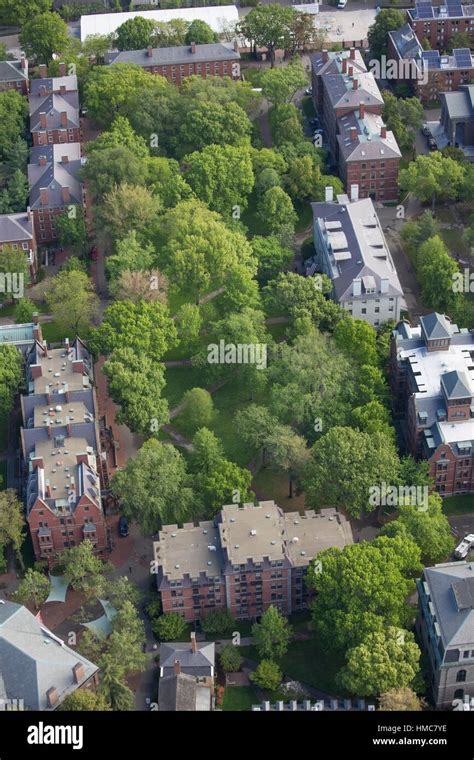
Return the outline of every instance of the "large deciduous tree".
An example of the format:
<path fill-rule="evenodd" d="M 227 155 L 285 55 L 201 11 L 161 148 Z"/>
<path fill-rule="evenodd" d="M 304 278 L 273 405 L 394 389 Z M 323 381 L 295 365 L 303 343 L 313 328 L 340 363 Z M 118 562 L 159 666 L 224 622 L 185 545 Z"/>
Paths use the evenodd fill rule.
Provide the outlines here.
<path fill-rule="evenodd" d="M 89 329 L 98 313 L 98 298 L 94 290 L 93 283 L 87 275 L 80 271 L 60 271 L 52 280 L 48 287 L 46 294 L 48 306 L 55 320 L 61 324 L 66 330 L 70 330 L 73 337 Z"/>
<path fill-rule="evenodd" d="M 143 301 L 136 303 L 121 301 L 112 304 L 105 310 L 103 320 L 100 326 L 94 330 L 91 336 L 91 346 L 101 353 L 109 354 L 118 349 L 128 347 L 132 349 L 138 354 L 143 354 L 156 361 L 160 360 L 167 350 L 176 345 L 176 329 L 167 307 L 159 302 L 148 303 Z"/>
<path fill-rule="evenodd" d="M 67 25 L 57 13 L 42 13 L 26 21 L 22 28 L 20 35 L 20 44 L 28 57 L 34 59 L 41 64 L 46 64 L 53 58 L 53 54 L 60 54 L 67 49 L 70 42 Z"/>
<path fill-rule="evenodd" d="M 247 206 L 247 199 L 252 190 L 254 183 L 254 179 L 251 156 L 249 148 L 243 147 L 209 145 L 199 152 L 195 152 L 185 157 L 184 162 L 186 169 L 185 177 L 197 197 L 215 211 L 230 219 L 236 212 L 240 216 Z"/>
<path fill-rule="evenodd" d="M 279 49 L 285 49 L 291 46 L 291 31 L 295 16 L 294 9 L 276 4 L 259 5 L 251 10 L 241 21 L 239 25 L 239 32 L 247 39 L 251 40 L 256 47 L 265 47 L 268 52 L 272 69 L 275 62 L 275 51 Z"/>

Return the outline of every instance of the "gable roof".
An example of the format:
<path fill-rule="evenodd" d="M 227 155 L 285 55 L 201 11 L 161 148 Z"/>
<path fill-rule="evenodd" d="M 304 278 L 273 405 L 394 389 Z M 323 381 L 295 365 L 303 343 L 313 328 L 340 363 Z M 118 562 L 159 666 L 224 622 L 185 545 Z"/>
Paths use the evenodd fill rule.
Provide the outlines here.
<path fill-rule="evenodd" d="M 168 642 L 160 644 L 160 666 L 163 670 L 163 676 L 171 675 L 174 670 L 174 666 L 175 660 L 179 660 L 181 668 L 181 672 L 196 676 L 202 676 L 211 675 L 215 660 L 215 646 L 214 642 L 196 642 L 197 651 L 193 652 L 192 647 L 190 642 Z"/>
<path fill-rule="evenodd" d="M 28 80 L 28 68 L 23 69 L 19 60 L 14 61 L 0 61 L 0 81 L 4 82 Z"/>
<path fill-rule="evenodd" d="M 401 153 L 393 132 L 387 129 L 385 138 L 381 136 L 381 130 L 385 125 L 383 119 L 380 115 L 366 112 L 361 119 L 359 109 L 337 119 L 338 131 L 337 139 L 340 151 L 346 161 L 382 160 L 401 157 Z M 355 139 L 352 139 L 352 131 L 355 135 Z"/>
<path fill-rule="evenodd" d="M 20 241 L 31 241 L 33 238 L 33 222 L 26 211 L 14 214 L 6 214 L 0 215 L 0 243 L 6 243 Z"/>
<path fill-rule="evenodd" d="M 44 188 L 48 189 L 49 198 L 48 203 L 49 208 L 63 207 L 65 203 L 62 197 L 62 187 L 69 188 L 70 196 L 69 204 L 82 204 L 82 185 L 80 179 L 80 172 L 82 165 L 80 147 L 80 143 L 63 143 L 59 144 L 34 147 L 31 151 L 28 169 L 28 177 L 30 188 L 30 208 L 42 208 L 40 201 L 40 189 Z M 46 164 L 42 167 L 39 162 L 41 157 L 46 157 Z M 63 157 L 69 158 L 67 164 L 62 161 Z"/>
<path fill-rule="evenodd" d="M 79 97 L 77 92 L 68 92 L 61 95 L 54 93 L 41 97 L 37 96 L 29 99 L 30 121 L 30 131 L 34 132 L 46 129 L 75 128 L 79 127 L 80 122 L 79 113 Z M 47 127 L 41 127 L 40 118 L 40 113 L 45 113 L 47 117 Z M 61 123 L 61 113 L 66 113 L 67 119 L 66 125 Z"/>
<path fill-rule="evenodd" d="M 436 622 L 438 623 L 442 640 L 445 647 L 471 648 L 474 643 L 474 594 L 473 590 L 474 578 L 474 564 L 465 562 L 453 562 L 424 569 L 424 575 L 428 588 L 430 599 L 434 607 Z"/>
<path fill-rule="evenodd" d="M 422 332 L 427 340 L 440 339 L 450 338 L 452 334 L 452 328 L 445 315 L 434 312 L 420 317 L 420 321 Z"/>
<path fill-rule="evenodd" d="M 448 400 L 471 398 L 472 392 L 469 379 L 466 373 L 455 370 L 444 374 L 441 376 L 441 383 Z"/>
<path fill-rule="evenodd" d="M 194 676 L 184 673 L 174 674 L 160 678 L 159 685 L 159 695 L 158 702 L 160 711 L 209 711 L 211 708 L 211 687 L 207 684 L 199 684 L 197 680 Z"/>
<path fill-rule="evenodd" d="M 407 23 L 398 30 L 389 31 L 389 35 L 397 51 L 402 58 L 408 59 L 419 58 L 423 50 L 422 46 L 410 25 Z"/>
<path fill-rule="evenodd" d="M 232 44 L 216 43 L 209 44 L 197 44 L 193 54 L 191 46 L 175 46 L 163 48 L 152 48 L 150 57 L 147 49 L 124 51 L 109 51 L 105 57 L 105 64 L 121 63 L 134 64 L 142 66 L 152 66 L 182 64 L 190 64 L 196 62 L 207 62 L 232 60 L 236 61 L 240 60 L 240 54 L 234 50 Z"/>
<path fill-rule="evenodd" d="M 58 704 L 83 683 L 90 679 L 98 670 L 96 665 L 68 647 L 45 626 L 24 606 L 8 601 L 0 601 L 0 699 L 23 699 L 25 708 L 31 710 L 48 710 L 47 691 L 54 686 L 58 693 Z M 77 663 L 84 667 L 84 673 L 78 684 L 74 680 L 73 669 Z"/>
<path fill-rule="evenodd" d="M 73 92 L 78 90 L 77 75 L 66 75 L 64 76 L 39 78 L 31 80 L 29 98 L 31 103 L 32 98 L 36 98 L 43 97 L 45 92 L 48 93 L 55 93 L 59 94 L 62 86 L 66 89 L 66 92 Z"/>

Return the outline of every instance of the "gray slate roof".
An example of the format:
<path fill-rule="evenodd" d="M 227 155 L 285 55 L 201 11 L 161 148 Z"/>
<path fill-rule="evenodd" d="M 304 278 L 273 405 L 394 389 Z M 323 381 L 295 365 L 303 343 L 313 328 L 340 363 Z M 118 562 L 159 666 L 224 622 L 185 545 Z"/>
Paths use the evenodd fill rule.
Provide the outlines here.
<path fill-rule="evenodd" d="M 452 333 L 452 327 L 446 318 L 445 315 L 434 312 L 433 313 L 420 317 L 420 322 L 422 330 L 428 340 L 449 338 Z"/>
<path fill-rule="evenodd" d="M 0 699 L 23 699 L 25 708 L 31 710 L 48 710 L 47 698 L 46 694 L 51 687 L 56 687 L 59 696 L 58 704 L 78 687 L 73 678 L 73 668 L 78 662 L 84 666 L 85 673 L 82 684 L 98 671 L 97 666 L 68 647 L 35 618 L 25 607 L 10 601 L 4 601 L 0 606 Z"/>
<path fill-rule="evenodd" d="M 444 104 L 450 119 L 465 119 L 474 118 L 474 85 L 464 85 L 456 92 L 448 92 L 440 93 L 440 98 Z"/>
<path fill-rule="evenodd" d="M 190 46 L 176 46 L 164 48 L 153 48 L 149 57 L 147 49 L 127 51 L 109 51 L 105 57 L 105 64 L 120 63 L 131 63 L 146 67 L 151 66 L 184 64 L 219 61 L 240 61 L 240 54 L 231 46 L 222 43 L 198 44 L 193 54 Z"/>
<path fill-rule="evenodd" d="M 215 661 L 215 647 L 214 642 L 197 642 L 197 652 L 193 654 L 190 642 L 169 642 L 160 644 L 160 666 L 163 670 L 163 677 L 173 674 L 175 660 L 179 660 L 181 667 L 181 672 L 196 676 L 211 676 Z"/>
<path fill-rule="evenodd" d="M 394 135 L 392 131 L 386 130 L 386 137 L 382 138 L 380 133 L 384 123 L 380 115 L 367 112 L 362 120 L 359 116 L 360 112 L 358 110 L 337 119 L 338 133 L 337 137 L 339 149 L 346 161 L 359 161 L 382 160 L 401 157 L 401 153 Z M 351 129 L 356 129 L 356 140 L 351 139 Z"/>
<path fill-rule="evenodd" d="M 4 82 L 28 80 L 28 75 L 27 70 L 23 70 L 21 66 L 21 62 L 17 60 L 18 61 L 0 61 L 0 81 Z"/>
<path fill-rule="evenodd" d="M 29 217 L 27 212 L 16 213 L 0 215 L 0 243 L 6 243 L 20 241 L 32 241 L 33 237 L 33 221 Z"/>
<path fill-rule="evenodd" d="M 32 148 L 30 156 L 30 163 L 28 167 L 28 176 L 30 188 L 30 208 L 41 208 L 40 199 L 40 188 L 47 188 L 49 192 L 49 208 L 56 208 L 64 206 L 64 202 L 62 198 L 62 187 L 68 187 L 70 192 L 70 204 L 82 204 L 82 185 L 80 181 L 80 171 L 82 166 L 80 148 L 80 143 L 66 143 L 54 145 L 40 146 Z M 39 165 L 40 156 L 46 156 L 46 166 Z M 62 156 L 68 156 L 68 163 L 62 163 Z"/>
<path fill-rule="evenodd" d="M 29 101 L 30 123 L 30 131 L 34 132 L 43 130 L 40 124 L 40 115 L 42 112 L 47 114 L 47 129 L 74 128 L 78 128 L 80 123 L 79 110 L 79 100 L 78 91 L 73 92 L 67 92 L 61 95 L 55 93 L 42 97 L 30 97 Z M 67 113 L 67 123 L 65 126 L 61 124 L 60 117 L 61 112 Z"/>
<path fill-rule="evenodd" d="M 463 399 L 470 398 L 472 395 L 469 379 L 465 372 L 461 372 L 454 370 L 455 371 L 448 372 L 442 375 L 441 379 L 441 383 L 444 388 L 446 395 L 448 399 Z"/>
<path fill-rule="evenodd" d="M 211 708 L 211 691 L 209 687 L 205 685 L 199 685 L 195 677 L 184 673 L 177 674 L 173 674 L 161 678 L 159 684 L 159 697 L 158 702 L 160 711 L 209 711 Z"/>
<path fill-rule="evenodd" d="M 456 647 L 468 649 L 472 649 L 474 645 L 474 595 L 473 591 L 474 575 L 474 564 L 465 562 L 455 562 L 424 569 L 425 580 L 428 586 L 431 600 L 435 609 L 436 619 L 440 628 L 441 636 L 445 647 Z"/>
<path fill-rule="evenodd" d="M 324 220 L 322 224 L 334 222 L 340 223 L 340 231 L 345 235 L 347 242 L 347 250 L 351 253 L 351 257 L 337 262 L 337 275 L 332 280 L 337 300 L 341 301 L 352 297 L 352 283 L 354 278 L 372 275 L 375 279 L 377 291 L 380 291 L 381 278 L 388 278 L 389 282 L 387 296 L 403 296 L 403 291 L 371 199 L 362 199 L 358 201 L 342 203 L 326 202 L 312 203 L 313 219 L 315 224 L 320 220 Z"/>

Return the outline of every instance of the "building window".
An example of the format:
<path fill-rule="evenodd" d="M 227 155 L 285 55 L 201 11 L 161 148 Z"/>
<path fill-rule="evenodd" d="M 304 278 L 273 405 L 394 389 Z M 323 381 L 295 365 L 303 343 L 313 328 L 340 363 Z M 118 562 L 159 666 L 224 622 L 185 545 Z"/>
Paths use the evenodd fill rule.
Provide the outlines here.
<path fill-rule="evenodd" d="M 466 670 L 462 669 L 464 670 L 459 670 L 456 675 L 456 682 L 458 683 L 467 681 L 466 680 Z"/>

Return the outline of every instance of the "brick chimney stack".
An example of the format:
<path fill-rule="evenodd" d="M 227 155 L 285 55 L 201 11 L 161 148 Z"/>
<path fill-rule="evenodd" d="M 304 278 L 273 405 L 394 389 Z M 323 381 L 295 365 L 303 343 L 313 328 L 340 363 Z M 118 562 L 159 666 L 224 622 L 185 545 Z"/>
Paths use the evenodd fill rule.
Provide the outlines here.
<path fill-rule="evenodd" d="M 28 66 L 27 60 L 24 54 L 23 55 L 22 53 L 20 62 L 21 66 L 21 69 L 25 71 L 27 70 Z"/>
<path fill-rule="evenodd" d="M 358 81 L 355 77 L 353 80 L 353 89 L 356 90 L 358 89 L 359 82 Z"/>
<path fill-rule="evenodd" d="M 362 102 L 360 102 L 359 107 L 359 118 L 362 119 L 365 117 L 365 104 Z"/>
<path fill-rule="evenodd" d="M 350 59 L 355 60 L 355 48 L 353 47 L 351 47 L 349 52 L 350 58 Z"/>
<path fill-rule="evenodd" d="M 381 128 L 380 135 L 382 139 L 386 139 L 387 135 L 387 129 L 385 125 L 384 124 Z"/>
<path fill-rule="evenodd" d="M 342 63 L 342 73 L 347 73 L 347 59 L 345 58 L 343 58 Z"/>
<path fill-rule="evenodd" d="M 62 84 L 63 85 L 60 85 L 59 91 L 61 96 L 65 95 L 67 91 L 66 85 Z"/>
<path fill-rule="evenodd" d="M 46 188 L 40 188 L 40 202 L 42 206 L 47 206 L 49 201 L 49 196 L 48 189 Z"/>
<path fill-rule="evenodd" d="M 60 123 L 61 127 L 67 127 L 68 122 L 67 113 L 66 111 L 62 111 L 61 113 L 60 111 Z"/>
<path fill-rule="evenodd" d="M 84 663 L 78 662 L 73 666 L 72 671 L 73 673 L 74 683 L 79 684 L 84 680 L 85 676 L 85 672 Z"/>
<path fill-rule="evenodd" d="M 353 68 L 352 66 L 348 66 L 348 73 L 349 77 L 351 77 L 352 79 L 353 73 Z"/>
<path fill-rule="evenodd" d="M 181 672 L 181 665 L 179 660 L 177 659 L 175 659 L 174 664 L 174 671 L 175 675 L 179 675 Z"/>
<path fill-rule="evenodd" d="M 322 52 L 322 59 L 324 63 L 328 61 L 329 59 L 329 55 L 327 49 L 323 49 Z"/>
<path fill-rule="evenodd" d="M 350 130 L 351 136 L 351 140 L 354 141 L 357 139 L 357 128 L 355 127 L 351 127 Z"/>
<path fill-rule="evenodd" d="M 67 164 L 69 163 L 69 159 L 68 155 L 63 155 L 61 158 L 61 163 L 63 164 Z"/>
<path fill-rule="evenodd" d="M 59 65 L 59 76 L 66 76 L 66 63 L 64 62 L 60 62 Z"/>
<path fill-rule="evenodd" d="M 150 44 L 147 48 L 147 56 L 148 58 L 152 58 L 153 54 L 153 49 L 151 45 Z"/>
<path fill-rule="evenodd" d="M 62 187 L 62 199 L 65 204 L 71 203 L 70 202 L 70 192 L 69 187 Z"/>
<path fill-rule="evenodd" d="M 40 64 L 39 69 L 40 78 L 46 78 L 48 75 L 47 65 L 45 64 Z"/>
<path fill-rule="evenodd" d="M 196 638 L 195 632 L 191 632 L 191 645 L 192 653 L 195 654 L 198 652 Z"/>
<path fill-rule="evenodd" d="M 191 45 L 190 50 L 192 54 L 195 54 L 196 52 L 196 44 L 195 42 L 191 42 Z"/>
<path fill-rule="evenodd" d="M 40 156 L 38 162 L 40 167 L 41 166 L 46 166 L 47 162 L 46 156 L 42 156 L 44 155 Z"/>
<path fill-rule="evenodd" d="M 40 116 L 40 127 L 43 129 L 47 129 L 47 115 L 45 112 L 41 112 L 39 116 Z"/>

